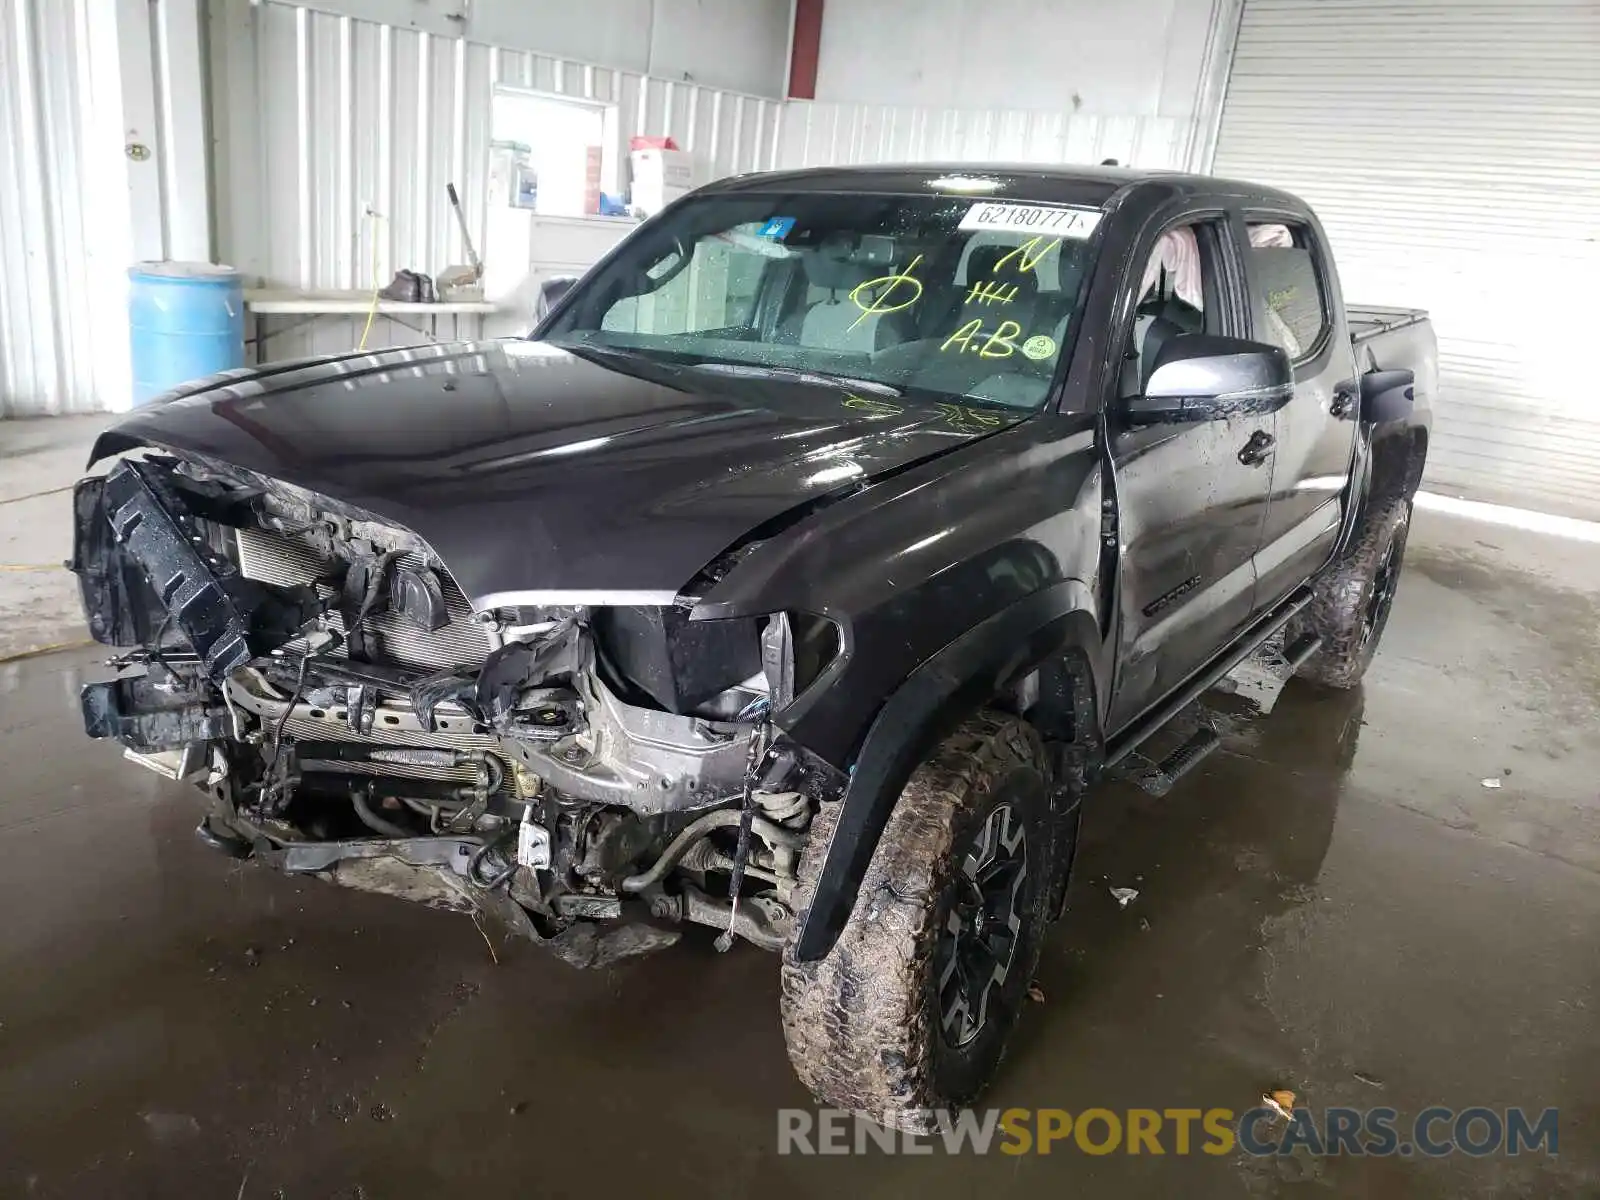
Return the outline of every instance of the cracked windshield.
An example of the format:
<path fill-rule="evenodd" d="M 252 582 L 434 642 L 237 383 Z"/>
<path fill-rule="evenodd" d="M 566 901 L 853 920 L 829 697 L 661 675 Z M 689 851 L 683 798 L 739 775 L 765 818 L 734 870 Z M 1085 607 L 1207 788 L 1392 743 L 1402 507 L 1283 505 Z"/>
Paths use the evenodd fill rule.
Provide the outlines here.
<path fill-rule="evenodd" d="M 625 243 L 619 256 L 590 275 L 544 336 L 565 347 L 635 357 L 665 366 L 731 375 L 812 378 L 871 396 L 946 399 L 1021 409 L 1040 407 L 1070 343 L 1073 317 L 1087 274 L 1099 210 L 944 196 L 801 193 L 709 197 L 678 207 Z"/>

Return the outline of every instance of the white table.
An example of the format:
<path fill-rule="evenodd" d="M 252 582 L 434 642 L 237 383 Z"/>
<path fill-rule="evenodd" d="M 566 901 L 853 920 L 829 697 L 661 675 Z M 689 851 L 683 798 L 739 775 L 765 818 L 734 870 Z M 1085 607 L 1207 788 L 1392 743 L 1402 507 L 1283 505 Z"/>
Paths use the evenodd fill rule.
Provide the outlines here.
<path fill-rule="evenodd" d="M 273 332 L 283 332 L 320 317 L 362 317 L 374 310 L 372 291 L 312 291 L 288 289 L 245 289 L 245 309 L 253 318 L 257 363 L 266 361 L 264 347 Z M 430 303 L 417 303 L 380 299 L 376 306 L 376 314 L 396 321 L 434 341 L 438 341 L 438 323 L 441 316 L 450 316 L 452 340 L 459 340 L 461 316 L 483 318 L 499 312 L 499 307 L 490 301 L 438 301 Z M 271 332 L 267 328 L 267 318 L 276 316 L 300 317 L 304 319 Z M 427 318 L 427 328 L 412 323 L 406 318 Z"/>

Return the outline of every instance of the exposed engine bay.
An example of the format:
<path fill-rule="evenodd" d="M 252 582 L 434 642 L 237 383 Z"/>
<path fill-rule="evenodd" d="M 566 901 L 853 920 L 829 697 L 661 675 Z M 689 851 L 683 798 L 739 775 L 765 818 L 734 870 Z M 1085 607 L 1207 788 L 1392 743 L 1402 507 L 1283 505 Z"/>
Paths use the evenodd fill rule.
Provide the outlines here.
<path fill-rule="evenodd" d="M 808 613 L 692 622 L 693 594 L 665 606 L 514 605 L 476 612 L 445 566 L 418 536 L 337 501 L 221 463 L 147 453 L 77 485 L 75 562 L 93 637 L 119 649 L 115 678 L 83 690 L 87 732 L 123 741 L 129 759 L 208 793 L 200 836 L 215 848 L 285 870 L 456 910 L 487 913 L 579 965 L 593 965 L 674 940 L 673 921 L 705 924 L 775 950 L 791 929 L 797 869 L 813 813 L 843 786 L 841 773 L 787 739 L 770 719 L 838 654 L 837 627 Z M 717 563 L 685 591 L 716 581 Z"/>

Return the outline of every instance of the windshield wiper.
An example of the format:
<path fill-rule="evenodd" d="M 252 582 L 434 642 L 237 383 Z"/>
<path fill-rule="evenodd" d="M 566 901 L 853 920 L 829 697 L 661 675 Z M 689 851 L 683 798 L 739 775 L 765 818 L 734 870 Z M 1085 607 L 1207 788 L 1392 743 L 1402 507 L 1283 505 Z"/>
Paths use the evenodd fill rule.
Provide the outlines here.
<path fill-rule="evenodd" d="M 879 381 L 853 377 L 809 369 L 732 363 L 702 362 L 693 365 L 693 369 L 711 373 L 748 377 L 779 377 L 805 383 L 848 387 L 894 397 L 902 397 L 903 391 L 895 386 Z"/>

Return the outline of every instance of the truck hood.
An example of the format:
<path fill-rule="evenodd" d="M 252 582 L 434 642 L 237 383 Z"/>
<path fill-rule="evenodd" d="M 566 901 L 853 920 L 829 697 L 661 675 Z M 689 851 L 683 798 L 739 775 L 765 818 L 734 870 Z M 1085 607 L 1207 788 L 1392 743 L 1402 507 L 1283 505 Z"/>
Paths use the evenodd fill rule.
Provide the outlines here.
<path fill-rule="evenodd" d="M 707 563 L 765 524 L 900 468 L 1012 425 L 1026 414 L 946 403 L 931 395 L 894 399 L 821 381 L 716 374 L 519 340 L 416 348 L 288 363 L 198 381 L 127 417 L 98 438 L 90 461 L 145 445 L 222 462 L 314 491 L 412 531 L 427 542 L 479 609 L 505 604 L 667 604 Z"/>

